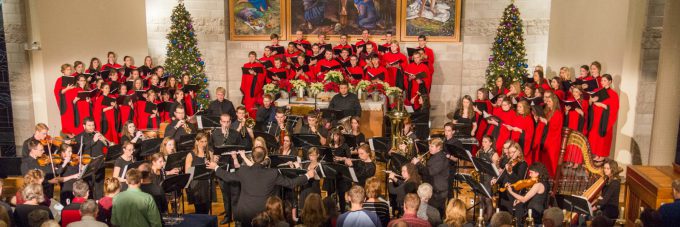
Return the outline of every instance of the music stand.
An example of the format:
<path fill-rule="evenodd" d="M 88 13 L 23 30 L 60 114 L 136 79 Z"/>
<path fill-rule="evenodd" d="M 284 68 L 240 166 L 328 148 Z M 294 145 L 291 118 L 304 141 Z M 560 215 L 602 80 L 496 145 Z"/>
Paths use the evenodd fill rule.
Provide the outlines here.
<path fill-rule="evenodd" d="M 212 175 L 213 171 L 207 168 L 205 164 L 199 164 L 201 165 L 196 165 L 192 167 L 189 171 L 190 175 L 190 180 L 187 185 L 187 187 L 189 186 L 192 181 L 199 180 L 207 180 L 209 183 L 209 188 L 213 188 Z M 212 201 L 212 193 L 209 193 L 209 201 Z M 210 206 L 209 209 L 209 214 L 212 214 L 212 206 Z"/>
<path fill-rule="evenodd" d="M 202 129 L 209 128 L 207 129 L 217 128 L 221 127 L 220 123 L 220 116 L 209 116 L 197 115 L 196 117 L 198 129 Z"/>
<path fill-rule="evenodd" d="M 177 194 L 183 189 L 188 187 L 191 175 L 189 174 L 177 174 L 179 175 L 172 176 L 167 178 L 161 182 L 161 186 L 164 192 L 173 192 L 173 203 L 171 204 L 173 211 L 171 221 L 175 223 L 179 223 L 183 221 L 183 218 L 179 215 L 178 210 L 178 205 L 179 203 Z M 172 223 L 164 223 L 168 224 L 172 225 Z"/>
<path fill-rule="evenodd" d="M 491 190 L 490 188 L 486 188 L 484 185 L 472 178 L 472 176 L 468 174 L 456 174 L 457 178 L 463 182 L 467 183 L 471 188 L 474 194 L 473 201 L 478 195 L 482 194 L 481 195 L 490 199 L 492 198 L 492 196 L 490 192 Z M 470 208 L 474 210 L 472 211 L 478 210 L 474 207 L 476 207 L 481 203 L 474 201 L 473 203 L 473 207 Z M 473 220 L 475 217 L 476 212 L 473 212 Z"/>
<path fill-rule="evenodd" d="M 480 158 L 474 157 L 472 157 L 472 163 L 476 170 L 482 173 L 490 175 L 492 177 L 498 178 L 499 176 L 499 172 L 495 165 L 494 165 L 490 162 Z"/>
<path fill-rule="evenodd" d="M 165 168 L 165 171 L 169 171 L 175 168 L 179 168 L 180 169 L 184 166 L 186 157 L 189 152 L 190 151 L 184 151 L 182 152 L 178 152 L 168 155 L 166 162 Z"/>
<path fill-rule="evenodd" d="M 345 178 L 353 182 L 358 183 L 358 180 L 355 173 L 353 168 L 342 164 L 334 163 L 326 163 L 325 166 L 327 166 L 335 170 L 340 176 Z"/>
<path fill-rule="evenodd" d="M 137 168 L 142 165 L 146 161 L 136 161 L 138 162 L 134 162 L 125 166 L 124 167 L 120 173 L 120 177 L 125 178 L 126 174 L 127 171 L 131 169 Z"/>
<path fill-rule="evenodd" d="M 389 158 L 391 165 L 392 168 L 390 170 L 396 173 L 398 173 L 401 171 L 401 167 L 406 164 L 409 163 L 410 160 L 406 157 L 400 154 L 396 153 L 391 153 L 393 154 L 390 154 Z"/>
<path fill-rule="evenodd" d="M 115 145 L 109 146 L 108 149 L 107 154 L 106 152 L 105 162 L 115 161 L 118 157 L 122 156 L 122 146 L 121 144 L 117 144 Z"/>
<path fill-rule="evenodd" d="M 591 204 L 586 197 L 575 195 L 571 195 L 560 194 L 556 195 L 557 206 L 563 209 L 568 210 L 573 213 L 574 212 L 584 215 L 588 215 L 592 217 L 593 215 L 592 208 Z"/>
<path fill-rule="evenodd" d="M 349 149 L 356 148 L 359 146 L 357 141 L 357 137 L 353 135 L 349 134 L 343 134 L 344 140 L 345 138 L 345 143 L 351 148 Z"/>
<path fill-rule="evenodd" d="M 286 168 L 279 168 L 278 171 L 280 174 L 286 177 L 291 178 L 295 178 L 299 176 L 303 175 L 307 173 L 307 170 L 305 169 Z"/>
<path fill-rule="evenodd" d="M 324 146 L 322 147 L 318 147 L 320 156 L 320 161 L 333 162 L 334 155 L 333 154 L 333 149 L 332 149 L 329 147 Z"/>
<path fill-rule="evenodd" d="M 454 144 L 445 144 L 445 151 L 450 154 L 459 159 L 460 160 L 468 161 L 472 162 L 472 156 L 469 150 L 466 149 L 462 147 L 458 146 Z"/>
<path fill-rule="evenodd" d="M 91 162 L 87 165 L 79 178 L 80 179 L 84 179 L 89 178 L 90 180 L 89 184 L 94 185 L 96 179 L 96 175 L 99 170 L 99 169 L 103 168 L 105 157 L 103 156 L 99 156 L 91 159 Z M 92 187 L 92 194 L 96 196 L 96 193 L 97 187 Z"/>
<path fill-rule="evenodd" d="M 417 155 L 418 154 L 424 154 L 428 152 L 429 152 L 429 145 L 427 141 L 414 141 L 414 147 Z"/>
<path fill-rule="evenodd" d="M 266 144 L 270 151 L 271 150 L 278 150 L 279 145 L 276 139 L 273 135 L 260 131 L 254 131 L 254 138 L 261 137 L 266 141 Z"/>
<path fill-rule="evenodd" d="M 1 157 L 0 160 L 0 178 L 6 178 L 10 176 L 22 176 L 21 169 L 21 164 L 22 158 L 20 157 Z"/>
<path fill-rule="evenodd" d="M 146 157 L 154 154 L 159 152 L 160 151 L 160 147 L 163 140 L 163 138 L 153 138 L 155 139 L 151 139 L 145 140 L 140 142 L 140 151 L 135 155 L 141 158 L 140 159 L 140 160 L 145 158 Z"/>
<path fill-rule="evenodd" d="M 316 176 L 330 180 L 335 180 L 338 174 L 336 170 L 328 166 L 328 162 L 320 162 L 317 169 L 316 170 Z"/>
<path fill-rule="evenodd" d="M 338 110 L 325 108 L 320 110 L 322 114 L 322 119 L 328 119 L 335 123 L 336 121 L 345 117 L 342 110 Z"/>
<path fill-rule="evenodd" d="M 320 139 L 318 135 L 312 134 L 293 134 L 292 137 L 292 141 L 294 146 L 300 148 L 307 149 L 310 147 L 316 147 L 321 146 Z"/>
<path fill-rule="evenodd" d="M 298 157 L 293 155 L 269 155 L 270 163 L 270 167 L 273 168 L 279 168 L 279 166 L 287 163 L 288 162 L 296 162 L 298 159 Z M 289 165 L 284 165 L 284 167 L 287 167 Z"/>
<path fill-rule="evenodd" d="M 368 143 L 371 149 L 372 150 L 373 150 L 376 155 L 376 161 L 385 162 L 389 161 L 389 152 L 391 144 L 391 139 L 388 137 L 375 137 L 368 140 Z"/>
<path fill-rule="evenodd" d="M 177 146 L 177 150 L 192 150 L 194 146 L 195 142 L 195 139 L 197 134 L 188 134 L 184 135 L 181 135 L 178 142 L 177 140 L 176 142 Z"/>

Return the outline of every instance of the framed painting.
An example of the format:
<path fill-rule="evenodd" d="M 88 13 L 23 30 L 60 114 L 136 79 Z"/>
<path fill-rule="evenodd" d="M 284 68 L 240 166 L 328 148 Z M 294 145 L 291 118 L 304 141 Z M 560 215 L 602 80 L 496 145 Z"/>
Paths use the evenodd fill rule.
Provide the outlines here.
<path fill-rule="evenodd" d="M 402 0 L 288 0 L 286 9 L 288 21 L 288 34 L 291 38 L 297 30 L 301 30 L 307 37 L 310 42 L 315 42 L 317 34 L 326 34 L 327 38 L 336 39 L 342 34 L 348 34 L 352 40 L 356 40 L 361 34 L 364 29 L 368 29 L 371 34 L 374 38 L 385 34 L 390 31 L 395 37 L 399 37 L 400 17 Z"/>
<path fill-rule="evenodd" d="M 460 36 L 461 4 L 462 0 L 401 0 L 404 2 L 401 13 L 404 19 L 400 27 L 401 41 L 417 41 L 417 37 L 422 34 L 428 36 L 428 41 L 449 41 L 460 42 Z"/>
<path fill-rule="evenodd" d="M 285 19 L 286 13 L 281 10 L 285 8 L 285 0 L 228 0 L 229 4 L 229 25 L 230 31 L 229 36 L 230 40 L 269 40 L 270 35 L 274 33 L 279 34 L 282 40 L 286 39 L 286 33 Z"/>

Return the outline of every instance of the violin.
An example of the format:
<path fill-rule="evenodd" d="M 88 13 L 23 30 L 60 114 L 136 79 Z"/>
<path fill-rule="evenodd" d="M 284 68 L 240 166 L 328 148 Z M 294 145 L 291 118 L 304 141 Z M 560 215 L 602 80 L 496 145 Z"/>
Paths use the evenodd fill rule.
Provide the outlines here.
<path fill-rule="evenodd" d="M 50 160 L 51 159 L 52 162 L 57 165 L 61 164 L 63 161 L 63 160 L 60 155 L 56 154 L 53 154 L 51 158 L 50 157 L 49 154 L 44 154 L 37 158 L 37 161 L 40 166 L 46 166 L 51 163 Z"/>
<path fill-rule="evenodd" d="M 513 189 L 514 190 L 516 191 L 529 188 L 533 186 L 534 184 L 538 182 L 538 179 L 523 179 L 525 180 L 520 180 L 510 185 Z M 504 192 L 508 189 L 504 187 L 499 189 L 500 192 Z"/>
<path fill-rule="evenodd" d="M 72 154 L 71 159 L 69 163 L 70 166 L 77 166 L 80 162 L 80 156 L 77 154 Z M 92 158 L 89 154 L 83 154 L 82 157 L 82 163 L 83 165 L 87 165 L 91 162 Z"/>
<path fill-rule="evenodd" d="M 51 136 L 47 135 L 43 140 L 40 140 L 40 143 L 44 146 L 50 144 L 58 147 L 65 143 L 66 144 L 74 144 L 75 142 L 71 140 L 65 139 L 64 139 L 60 136 L 55 136 L 53 139 Z"/>

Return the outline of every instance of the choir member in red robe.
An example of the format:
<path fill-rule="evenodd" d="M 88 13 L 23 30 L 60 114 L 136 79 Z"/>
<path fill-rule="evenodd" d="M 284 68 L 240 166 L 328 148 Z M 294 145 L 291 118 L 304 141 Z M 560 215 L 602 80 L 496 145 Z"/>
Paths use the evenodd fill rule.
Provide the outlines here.
<path fill-rule="evenodd" d="M 556 172 L 557 168 L 561 145 L 563 120 L 563 114 L 560 108 L 559 100 L 555 94 L 550 91 L 546 91 L 544 97 L 545 106 L 544 111 L 545 116 L 537 119 L 545 125 L 542 131 L 538 131 L 535 133 L 542 133 L 541 140 L 542 145 L 537 152 L 541 153 L 541 162 L 545 165 L 551 177 L 554 177 Z"/>
<path fill-rule="evenodd" d="M 602 82 L 601 84 L 602 77 L 601 72 L 602 74 L 601 65 L 598 61 L 593 61 L 590 66 L 590 75 L 597 80 L 598 87 L 603 87 Z"/>
<path fill-rule="evenodd" d="M 430 74 L 433 74 L 434 70 L 434 67 L 435 57 L 432 49 L 426 46 L 427 42 L 427 36 L 421 34 L 418 38 L 418 47 L 423 50 L 426 56 L 427 61 Z M 429 85 L 428 87 L 428 91 L 430 89 Z"/>
<path fill-rule="evenodd" d="M 100 72 L 102 69 L 101 63 L 99 59 L 95 57 L 96 58 L 91 58 L 91 60 L 88 69 L 85 70 L 85 73 L 88 74 L 95 74 L 100 73 Z M 102 76 L 98 77 L 101 78 L 101 77 Z"/>
<path fill-rule="evenodd" d="M 384 37 L 385 43 L 384 42 L 381 46 L 387 51 L 380 51 L 380 47 L 379 46 L 378 52 L 382 52 L 380 53 L 383 55 L 392 51 L 390 49 L 393 42 L 395 42 L 393 35 L 391 31 L 387 31 Z M 395 52 L 401 52 L 397 44 L 397 51 Z"/>
<path fill-rule="evenodd" d="M 340 56 L 334 59 L 343 67 L 345 67 L 349 65 L 350 56 L 354 56 L 355 55 L 350 55 L 350 50 L 348 49 L 342 49 L 341 52 Z M 359 65 L 363 67 L 364 66 L 359 63 Z"/>
<path fill-rule="evenodd" d="M 139 118 L 139 124 L 137 127 L 141 129 L 147 129 L 149 130 L 154 129 L 158 129 L 160 122 L 160 118 L 158 114 L 157 108 L 155 106 L 159 103 L 156 99 L 155 91 L 151 90 L 147 90 L 147 96 L 146 100 L 141 100 L 137 101 L 135 108 L 137 117 Z"/>
<path fill-rule="evenodd" d="M 403 70 L 408 63 L 408 58 L 404 54 L 399 51 L 399 46 L 397 42 L 393 41 L 390 45 L 390 51 L 382 56 L 388 73 L 386 76 L 385 81 L 391 86 L 395 86 L 405 90 L 404 81 Z"/>
<path fill-rule="evenodd" d="M 484 113 L 491 114 L 493 110 L 492 104 L 488 98 L 489 96 L 489 91 L 485 88 L 479 88 L 476 93 L 476 100 L 474 100 L 474 104 L 473 108 L 476 114 L 477 129 L 475 132 L 475 137 L 478 141 L 482 141 L 482 137 L 484 136 L 484 132 L 488 125 L 486 120 L 484 120 Z M 475 148 L 477 147 L 472 147 Z"/>
<path fill-rule="evenodd" d="M 588 126 L 589 130 L 588 134 L 588 138 L 593 154 L 596 155 L 595 160 L 600 161 L 609 156 L 611 148 L 612 137 L 614 133 L 613 127 L 617 119 L 619 107 L 619 95 L 611 88 L 612 78 L 610 74 L 603 75 L 601 80 L 602 86 L 608 97 L 602 100 L 597 96 L 591 96 L 590 101 L 591 104 L 588 116 L 589 122 Z"/>
<path fill-rule="evenodd" d="M 54 86 L 54 90 L 53 90 L 56 101 L 59 108 L 62 128 L 62 133 L 68 135 L 71 137 L 75 136 L 75 129 L 78 125 L 75 125 L 74 116 L 74 106 L 68 101 L 73 99 L 76 93 L 70 92 L 76 88 L 75 84 L 66 84 L 66 86 L 63 86 L 62 81 L 67 80 L 75 81 L 75 77 L 71 76 L 72 72 L 72 66 L 69 64 L 63 64 L 61 67 L 62 76 L 57 79 Z"/>
<path fill-rule="evenodd" d="M 144 59 L 144 64 L 138 68 L 137 68 L 139 71 L 140 77 L 145 78 L 150 74 L 152 74 L 155 67 L 153 65 L 153 61 L 151 57 L 150 56 L 146 56 Z"/>
<path fill-rule="evenodd" d="M 366 45 L 366 49 L 363 53 L 360 58 L 363 63 L 364 66 L 371 60 L 371 56 L 375 55 L 378 59 L 381 66 L 384 66 L 384 63 L 380 60 L 382 59 L 382 55 L 375 50 L 371 45 Z"/>
<path fill-rule="evenodd" d="M 548 82 L 544 77 L 543 71 L 540 71 L 538 70 L 533 72 L 533 78 L 536 88 L 541 88 L 547 91 L 547 90 L 551 90 L 551 88 Z"/>
<path fill-rule="evenodd" d="M 412 56 L 413 60 L 413 61 L 406 66 L 404 71 L 407 72 L 415 72 L 417 73 L 424 72 L 426 76 L 421 79 L 423 81 L 428 93 L 430 92 L 431 85 L 432 81 L 432 75 L 429 70 L 428 65 L 425 64 L 421 62 L 421 57 L 423 56 L 419 53 L 417 52 Z"/>
<path fill-rule="evenodd" d="M 294 64 L 293 59 L 294 59 L 301 53 L 305 53 L 303 52 L 299 51 L 294 42 L 289 42 L 285 51 L 284 55 L 286 64 L 283 66 L 288 68 L 288 66 Z"/>
<path fill-rule="evenodd" d="M 282 45 L 279 45 L 279 35 L 277 34 L 274 34 L 270 35 L 271 44 L 269 45 L 271 52 L 271 57 L 276 58 L 283 58 L 284 53 L 283 52 L 279 53 L 279 52 L 273 49 L 271 49 L 273 47 L 279 47 Z"/>
<path fill-rule="evenodd" d="M 74 111 L 75 109 L 74 117 L 75 125 L 82 125 L 85 118 L 92 116 L 92 109 L 90 97 L 83 99 L 78 98 L 78 92 L 91 91 L 87 85 L 87 80 L 85 75 L 79 75 L 76 79 L 77 81 L 75 89 L 69 91 L 74 94 L 72 100 L 70 100 L 72 105 L 74 105 Z M 82 126 L 78 126 L 74 128 L 75 135 L 81 133 L 83 130 Z"/>
<path fill-rule="evenodd" d="M 311 67 L 308 63 L 307 58 L 305 54 L 301 54 L 296 57 L 295 64 L 291 66 L 288 75 L 292 77 L 292 79 L 302 80 L 309 83 L 316 82 L 316 67 Z"/>
<path fill-rule="evenodd" d="M 273 66 L 274 62 L 274 58 L 271 54 L 272 51 L 270 47 L 268 46 L 267 45 L 264 49 L 262 57 L 258 59 L 258 62 L 262 64 L 266 68 L 264 69 L 270 68 Z"/>
<path fill-rule="evenodd" d="M 536 88 L 533 84 L 534 83 L 525 83 L 523 87 L 522 94 L 521 92 L 518 96 L 518 98 L 523 99 L 532 99 L 534 96 Z"/>
<path fill-rule="evenodd" d="M 165 87 L 172 90 L 177 89 L 179 84 L 177 78 L 173 76 L 169 76 L 165 84 Z"/>
<path fill-rule="evenodd" d="M 319 45 L 317 46 L 321 47 L 325 45 L 329 43 L 326 42 L 326 35 L 323 33 L 319 33 L 317 36 L 317 42 L 314 43 L 314 45 Z M 324 50 L 325 52 L 325 48 L 321 48 L 323 52 Z M 329 49 L 328 51 L 330 51 Z"/>
<path fill-rule="evenodd" d="M 337 71 L 341 71 L 342 66 L 334 59 L 333 58 L 333 53 L 330 51 L 326 51 L 324 55 L 326 57 L 323 59 L 318 61 L 317 65 L 318 69 L 317 76 L 317 81 L 323 81 L 325 76 L 325 73 L 332 70 Z"/>
<path fill-rule="evenodd" d="M 522 100 L 518 102 L 516 109 L 516 116 L 508 128 L 511 132 L 511 139 L 516 142 L 519 143 L 523 150 L 525 159 L 529 165 L 533 160 L 533 153 L 531 149 L 532 141 L 534 133 L 534 120 L 531 114 L 531 109 L 529 104 L 526 100 Z"/>
<path fill-rule="evenodd" d="M 82 74 L 84 74 L 85 70 L 85 67 L 83 62 L 81 61 L 75 61 L 73 65 L 73 71 L 72 76 L 76 76 Z"/>
<path fill-rule="evenodd" d="M 340 38 L 340 42 L 337 46 L 333 47 L 333 51 L 338 50 L 347 49 L 351 51 L 352 51 L 352 46 L 349 44 L 347 42 L 348 37 L 347 34 L 341 34 Z M 335 54 L 335 58 L 336 57 L 339 55 Z M 354 53 L 349 53 L 352 54 Z"/>
<path fill-rule="evenodd" d="M 414 109 L 418 107 L 418 103 L 413 103 L 410 101 L 419 94 L 429 94 L 426 85 L 424 81 L 424 76 L 419 76 L 427 73 L 427 67 L 423 64 L 419 64 L 420 56 L 416 57 L 415 58 L 416 54 L 413 58 L 417 60 L 407 65 L 404 70 L 404 75 L 406 83 L 406 96 L 404 101 L 404 105 L 413 106 Z"/>
<path fill-rule="evenodd" d="M 110 51 L 110 52 L 107 53 L 107 63 L 102 66 L 102 69 L 106 70 L 107 69 L 117 69 L 121 68 L 121 65 L 117 63 L 116 62 L 117 56 L 115 52 Z M 120 78 L 123 75 L 119 75 Z"/>
<path fill-rule="evenodd" d="M 102 93 L 94 99 L 93 105 L 94 111 L 93 109 L 95 124 L 95 128 L 101 133 L 110 141 L 115 143 L 119 143 L 118 129 L 120 129 L 120 123 L 118 115 L 118 109 L 116 104 L 116 100 L 114 95 L 110 93 L 110 85 L 105 83 L 101 85 L 100 89 Z"/>
<path fill-rule="evenodd" d="M 514 118 L 515 120 L 516 112 L 512 108 L 512 102 L 510 98 L 506 97 L 501 101 L 500 108 L 494 108 L 491 118 L 487 118 L 487 122 L 488 126 L 486 130 L 486 135 L 489 135 L 495 138 L 496 144 L 496 150 L 500 156 L 500 151 L 502 151 L 502 147 L 506 140 L 510 139 L 510 131 L 506 125 L 512 125 Z"/>
<path fill-rule="evenodd" d="M 586 126 L 587 117 L 589 106 L 588 101 L 583 99 L 583 90 L 577 86 L 573 86 L 571 89 L 572 97 L 565 102 L 569 103 L 573 103 L 575 105 L 565 104 L 565 113 L 564 126 L 576 131 L 583 133 L 583 135 L 587 135 Z M 572 164 L 568 165 L 580 165 L 583 161 L 583 157 L 580 149 L 576 149 L 572 147 L 567 147 L 564 156 L 564 160 Z"/>
<path fill-rule="evenodd" d="M 580 68 L 580 73 L 578 77 L 576 79 L 575 83 L 580 84 L 580 86 L 584 92 L 590 92 L 595 90 L 596 89 L 600 88 L 599 83 L 596 81 L 594 83 L 591 81 L 597 80 L 590 73 L 590 67 L 587 65 L 582 65 Z M 587 93 L 583 93 L 583 98 L 587 100 L 589 99 L 589 97 Z"/>
<path fill-rule="evenodd" d="M 502 94 L 504 95 L 508 93 L 509 91 L 506 86 L 504 79 L 502 76 L 498 76 L 500 77 L 497 77 L 494 85 L 495 85 L 491 92 L 494 97 Z"/>
<path fill-rule="evenodd" d="M 132 88 L 128 91 L 128 94 L 130 95 L 134 94 L 137 91 L 144 91 L 145 89 L 144 90 L 143 80 L 140 78 L 139 78 L 135 80 L 134 79 Z"/>
<path fill-rule="evenodd" d="M 118 105 L 119 113 L 119 117 L 118 121 L 121 122 L 125 122 L 129 121 L 133 122 L 135 121 L 134 110 L 134 103 L 131 96 L 128 95 L 127 88 L 126 86 L 120 86 L 117 101 L 119 100 L 121 101 Z M 119 131 L 122 131 L 124 129 L 119 128 Z"/>
<path fill-rule="evenodd" d="M 359 65 L 358 66 L 359 60 L 357 56 L 351 56 L 350 59 L 350 64 L 346 67 L 345 68 L 345 74 L 346 80 L 350 82 L 350 84 L 356 85 L 360 80 L 369 80 L 369 79 L 365 73 L 364 68 Z"/>
<path fill-rule="evenodd" d="M 388 72 L 387 71 L 380 63 L 380 57 L 375 53 L 370 56 L 369 55 L 370 62 L 371 63 L 366 66 L 366 74 L 365 74 L 368 80 L 373 80 L 377 79 L 385 82 L 385 78 Z"/>
<path fill-rule="evenodd" d="M 553 77 L 550 81 L 550 86 L 553 91 L 557 96 L 559 100 L 566 100 L 566 96 L 563 90 L 562 83 L 562 79 L 559 77 Z"/>
<path fill-rule="evenodd" d="M 368 45 L 372 46 L 372 49 L 376 51 L 377 51 L 378 48 L 376 43 L 370 40 L 370 34 L 368 30 L 366 29 L 365 28 L 362 32 L 361 38 L 362 39 L 355 43 L 355 46 Z M 367 50 L 367 48 L 364 48 L 364 50 Z"/>
<path fill-rule="evenodd" d="M 265 83 L 265 71 L 264 66 L 260 63 L 256 61 L 257 57 L 255 52 L 251 51 L 248 56 L 249 61 L 242 66 L 245 68 L 251 68 L 254 70 L 249 70 L 248 73 L 242 75 L 240 90 L 242 92 L 243 96 L 241 103 L 244 105 L 250 116 L 255 116 L 256 110 L 256 104 L 261 102 L 263 92 L 262 88 Z M 262 68 L 262 73 L 255 72 L 254 68 Z"/>
<path fill-rule="evenodd" d="M 267 69 L 267 74 L 266 83 L 273 83 L 271 82 L 277 83 L 281 80 L 289 78 L 288 74 L 288 70 L 283 66 L 282 60 L 278 58 L 274 60 L 274 67 Z"/>

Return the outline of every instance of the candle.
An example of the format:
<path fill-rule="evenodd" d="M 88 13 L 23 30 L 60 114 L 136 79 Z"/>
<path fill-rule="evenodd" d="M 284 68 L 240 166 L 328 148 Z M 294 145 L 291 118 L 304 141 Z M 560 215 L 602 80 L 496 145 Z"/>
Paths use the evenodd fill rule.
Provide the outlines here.
<path fill-rule="evenodd" d="M 621 207 L 620 210 L 620 218 L 623 219 L 624 219 L 624 207 Z"/>
<path fill-rule="evenodd" d="M 479 212 L 480 216 L 483 216 L 483 208 L 480 208 L 480 214 Z"/>
<path fill-rule="evenodd" d="M 532 218 L 532 211 L 530 208 L 528 211 L 528 217 L 531 218 Z"/>

